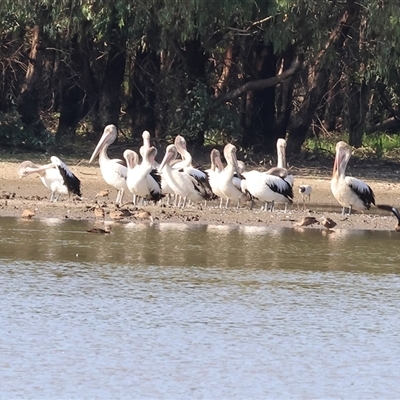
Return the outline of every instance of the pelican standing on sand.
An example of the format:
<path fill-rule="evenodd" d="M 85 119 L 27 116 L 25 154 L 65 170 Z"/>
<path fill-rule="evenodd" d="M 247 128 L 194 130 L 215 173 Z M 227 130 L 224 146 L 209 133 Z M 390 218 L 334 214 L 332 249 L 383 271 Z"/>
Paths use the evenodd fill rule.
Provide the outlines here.
<path fill-rule="evenodd" d="M 370 208 L 371 204 L 375 205 L 375 199 L 373 191 L 367 184 L 360 180 L 349 176 L 345 176 L 346 167 L 351 156 L 351 147 L 346 143 L 341 141 L 336 144 L 336 153 L 333 170 L 333 174 L 331 182 L 331 192 L 342 207 L 342 215 L 346 214 L 344 209 L 348 208 L 348 213 L 350 216 L 353 209 L 362 211 Z"/>
<path fill-rule="evenodd" d="M 61 195 L 69 195 L 74 194 L 81 197 L 81 182 L 58 157 L 53 156 L 50 158 L 51 163 L 41 166 L 36 165 L 30 161 L 25 161 L 20 164 L 18 168 L 18 176 L 21 178 L 33 173 L 38 173 L 42 182 L 51 192 L 50 201 L 54 202 L 58 200 Z"/>
<path fill-rule="evenodd" d="M 99 161 L 101 173 L 106 183 L 118 190 L 116 201 L 117 204 L 121 204 L 123 198 L 124 192 L 128 189 L 126 181 L 127 175 L 127 167 L 121 164 L 123 161 L 119 159 L 110 159 L 107 154 L 107 150 L 110 144 L 111 144 L 117 139 L 117 128 L 113 125 L 107 125 L 104 130 L 103 134 L 98 143 L 90 159 L 89 164 L 99 155 Z"/>
<path fill-rule="evenodd" d="M 124 157 L 126 159 L 128 167 L 127 178 L 127 184 L 128 188 L 134 195 L 134 204 L 137 205 L 137 196 L 156 202 L 160 200 L 163 197 L 161 189 L 161 177 L 156 169 L 153 169 L 154 160 L 158 150 L 154 147 L 149 147 L 143 151 L 143 159 L 141 164 L 137 164 L 138 156 L 133 150 L 125 150 Z M 136 158 L 136 165 L 134 160 Z"/>
<path fill-rule="evenodd" d="M 173 190 L 175 194 L 181 197 L 178 205 L 179 207 L 182 199 L 183 201 L 182 207 L 185 207 L 188 199 L 194 202 L 199 202 L 205 200 L 213 200 L 214 194 L 209 187 L 209 184 L 204 182 L 204 178 L 193 176 L 181 169 L 174 169 L 172 166 L 177 156 L 177 150 L 175 145 L 169 145 L 166 150 L 166 153 L 159 169 L 162 173 L 163 179 L 165 178 L 169 187 Z"/>
<path fill-rule="evenodd" d="M 228 208 L 231 200 L 236 202 L 238 208 L 240 205 L 240 201 L 247 198 L 246 193 L 242 192 L 241 187 L 241 171 L 238 162 L 236 154 L 237 148 L 232 144 L 227 144 L 224 149 L 224 156 L 228 165 L 218 174 L 218 183 L 219 189 L 222 193 L 226 199 L 225 208 Z M 236 176 L 234 178 L 235 172 Z"/>

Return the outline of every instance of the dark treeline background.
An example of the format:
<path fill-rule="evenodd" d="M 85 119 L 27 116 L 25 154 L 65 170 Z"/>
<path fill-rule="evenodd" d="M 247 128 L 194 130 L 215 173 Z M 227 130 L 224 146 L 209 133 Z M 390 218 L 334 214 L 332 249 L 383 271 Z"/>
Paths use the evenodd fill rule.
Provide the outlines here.
<path fill-rule="evenodd" d="M 347 133 L 350 144 L 361 147 L 364 134 L 382 130 L 400 129 L 399 97 L 400 91 L 399 64 L 400 8 L 395 0 L 358 1 L 282 0 L 117 0 L 60 0 L 54 1 L 2 0 L 0 7 L 1 26 L 0 49 L 0 139 L 3 146 L 22 146 L 33 148 L 74 143 L 79 139 L 94 141 L 98 139 L 105 125 L 112 123 L 120 127 L 128 140 L 138 140 L 145 129 L 161 141 L 182 133 L 193 144 L 234 142 L 243 148 L 264 153 L 273 152 L 277 138 L 287 136 L 289 152 L 298 152 L 310 132 L 315 135 L 325 132 Z"/>

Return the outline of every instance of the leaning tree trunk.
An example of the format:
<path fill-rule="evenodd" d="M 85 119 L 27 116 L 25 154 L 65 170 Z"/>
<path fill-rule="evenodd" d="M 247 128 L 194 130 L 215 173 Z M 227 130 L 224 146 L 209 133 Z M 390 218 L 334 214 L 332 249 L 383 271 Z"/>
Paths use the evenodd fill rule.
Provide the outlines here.
<path fill-rule="evenodd" d="M 41 46 L 42 34 L 42 27 L 39 25 L 35 25 L 32 29 L 31 46 L 27 68 L 24 82 L 21 89 L 17 102 L 17 109 L 21 117 L 21 121 L 30 128 L 34 136 L 39 138 L 46 129 L 40 117 L 39 110 L 39 92 L 37 86 L 42 74 L 42 50 Z"/>
<path fill-rule="evenodd" d="M 317 109 L 320 105 L 327 90 L 327 85 L 329 74 L 326 67 L 323 65 L 326 58 L 325 56 L 328 50 L 332 50 L 337 53 L 343 46 L 346 40 L 351 34 L 352 27 L 358 20 L 361 5 L 354 0 L 348 0 L 345 6 L 338 25 L 332 32 L 326 45 L 317 57 L 309 72 L 309 89 L 299 110 L 294 117 L 289 132 L 287 151 L 293 153 L 299 153 L 307 135 L 308 131 Z"/>

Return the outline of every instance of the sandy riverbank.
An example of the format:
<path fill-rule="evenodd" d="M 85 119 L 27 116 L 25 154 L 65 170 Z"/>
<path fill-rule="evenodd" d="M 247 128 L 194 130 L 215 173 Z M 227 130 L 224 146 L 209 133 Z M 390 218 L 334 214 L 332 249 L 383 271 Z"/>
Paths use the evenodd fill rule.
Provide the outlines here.
<path fill-rule="evenodd" d="M 171 222 L 256 225 L 267 225 L 273 227 L 291 227 L 305 216 L 310 215 L 320 218 L 324 216 L 332 218 L 337 224 L 336 229 L 365 229 L 392 230 L 397 222 L 393 216 L 374 207 L 370 211 L 342 217 L 340 208 L 330 191 L 330 172 L 326 167 L 311 176 L 309 168 L 295 168 L 295 201 L 286 214 L 280 206 L 274 213 L 260 211 L 260 203 L 251 210 L 245 205 L 238 209 L 219 210 L 216 201 L 206 207 L 200 206 L 179 209 L 165 205 L 148 205 L 136 208 L 130 203 L 131 195 L 126 195 L 124 208 L 129 209 L 133 214 L 139 209 L 144 209 L 150 212 L 154 220 L 161 222 L 166 221 Z M 35 212 L 35 218 L 53 218 L 83 220 L 96 220 L 93 210 L 97 201 L 105 210 L 105 219 L 111 221 L 109 212 L 116 209 L 114 202 L 117 192 L 111 188 L 109 198 L 95 198 L 96 194 L 107 187 L 102 178 L 97 164 L 92 166 L 85 161 L 69 164 L 72 171 L 81 179 L 83 196 L 81 200 L 63 198 L 55 203 L 48 202 L 50 192 L 41 182 L 38 176 L 32 175 L 20 180 L 16 173 L 18 162 L 4 161 L 0 163 L 0 216 L 10 216 L 21 217 L 22 211 L 27 208 Z M 374 189 L 377 204 L 388 204 L 400 207 L 400 181 L 398 177 L 400 172 L 391 166 L 386 174 L 383 169 L 379 175 L 379 168 L 367 169 L 374 173 L 364 174 L 358 172 L 355 176 L 366 181 Z M 302 200 L 298 190 L 299 184 L 310 184 L 313 188 L 311 202 L 306 210 L 302 210 Z M 390 179 L 377 179 L 377 176 L 388 176 L 390 171 Z M 124 221 L 135 220 L 135 216 L 129 216 Z M 306 229 L 321 229 L 319 226 Z"/>

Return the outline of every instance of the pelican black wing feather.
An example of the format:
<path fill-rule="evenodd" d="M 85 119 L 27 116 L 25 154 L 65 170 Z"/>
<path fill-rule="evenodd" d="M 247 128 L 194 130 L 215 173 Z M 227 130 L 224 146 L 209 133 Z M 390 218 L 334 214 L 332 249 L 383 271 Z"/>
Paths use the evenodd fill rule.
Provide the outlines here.
<path fill-rule="evenodd" d="M 349 184 L 350 187 L 356 194 L 364 204 L 364 205 L 368 210 L 370 208 L 371 204 L 375 205 L 375 196 L 373 190 L 366 184 L 365 183 L 366 188 L 358 187 L 360 186 Z"/>
<path fill-rule="evenodd" d="M 277 193 L 279 193 L 287 198 L 292 202 L 294 197 L 293 190 L 293 188 L 284 178 L 280 177 L 281 180 L 285 183 L 283 187 L 273 183 L 268 184 L 271 190 Z"/>
<path fill-rule="evenodd" d="M 158 171 L 157 169 L 152 169 L 150 173 L 150 174 L 157 184 L 159 186 L 160 190 L 160 191 L 152 190 L 150 192 L 150 200 L 154 201 L 154 203 L 158 202 L 159 201 L 165 196 L 161 191 L 161 184 L 162 177 Z"/>
<path fill-rule="evenodd" d="M 80 197 L 82 196 L 81 191 L 81 182 L 71 171 L 67 170 L 61 166 L 59 164 L 57 167 L 60 173 L 67 188 L 69 193 L 72 193 Z"/>

